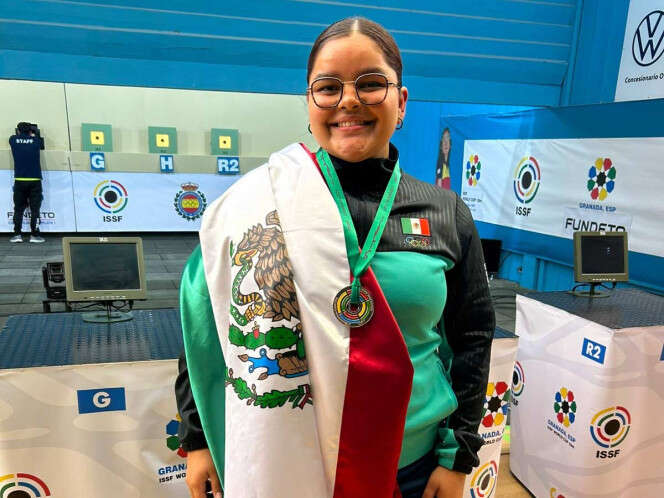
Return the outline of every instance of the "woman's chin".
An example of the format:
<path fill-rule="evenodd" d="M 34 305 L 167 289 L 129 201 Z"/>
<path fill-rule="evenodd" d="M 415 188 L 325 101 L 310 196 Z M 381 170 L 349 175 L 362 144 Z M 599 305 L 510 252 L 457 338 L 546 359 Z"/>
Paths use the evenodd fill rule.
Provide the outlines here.
<path fill-rule="evenodd" d="M 345 161 L 352 162 L 357 162 L 376 156 L 376 154 L 371 148 L 369 143 L 365 140 L 346 140 L 341 143 L 334 143 L 330 144 L 330 149 L 327 149 L 329 153 Z"/>

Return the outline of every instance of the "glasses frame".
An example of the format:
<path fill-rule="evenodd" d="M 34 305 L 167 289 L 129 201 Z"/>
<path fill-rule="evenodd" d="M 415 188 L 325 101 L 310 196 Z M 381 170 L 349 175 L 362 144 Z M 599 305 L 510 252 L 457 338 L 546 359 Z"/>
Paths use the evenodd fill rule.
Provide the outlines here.
<path fill-rule="evenodd" d="M 311 95 L 314 103 L 318 108 L 325 109 L 330 109 L 338 107 L 343 98 L 345 88 L 346 84 L 353 83 L 357 99 L 361 104 L 370 106 L 382 104 L 386 99 L 390 87 L 393 86 L 397 88 L 402 88 L 401 84 L 393 82 L 390 82 L 387 76 L 381 73 L 366 73 L 359 76 L 354 80 L 344 81 L 338 78 L 330 76 L 321 77 L 316 79 L 311 82 L 310 86 L 306 88 L 306 92 Z M 357 85 L 358 80 L 367 76 L 376 76 L 376 75 L 384 77 L 387 83 L 387 85 L 383 99 L 381 101 L 374 103 L 365 103 L 361 97 L 360 97 Z M 314 96 L 312 88 L 315 83 L 322 80 L 334 80 L 340 83 L 341 87 L 341 90 L 338 101 L 332 106 L 323 106 L 319 105 Z"/>

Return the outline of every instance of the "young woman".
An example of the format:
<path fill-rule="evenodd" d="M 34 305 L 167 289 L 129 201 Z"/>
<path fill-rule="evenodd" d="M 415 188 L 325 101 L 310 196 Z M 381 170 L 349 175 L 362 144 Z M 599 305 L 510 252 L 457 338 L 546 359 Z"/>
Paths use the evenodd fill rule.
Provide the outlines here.
<path fill-rule="evenodd" d="M 451 143 L 449 128 L 445 128 L 442 134 L 439 149 L 439 154 L 436 171 L 436 185 L 442 188 L 451 189 L 451 182 L 449 166 Z"/>
<path fill-rule="evenodd" d="M 200 233 L 201 245 L 186 264 L 181 287 L 181 308 L 186 354 L 175 389 L 181 416 L 181 440 L 188 453 L 187 481 L 193 498 L 203 497 L 208 478 L 216 495 L 228 498 L 413 497 L 461 497 L 466 472 L 476 466 L 482 439 L 476 434 L 484 401 L 494 320 L 480 242 L 467 207 L 453 193 L 419 181 L 401 171 L 398 152 L 389 139 L 405 118 L 408 91 L 402 83 L 402 59 L 393 38 L 380 26 L 363 18 L 349 18 L 330 25 L 313 44 L 307 69 L 310 130 L 321 148 L 315 155 L 298 143 L 272 155 L 267 164 L 245 175 L 206 211 Z"/>

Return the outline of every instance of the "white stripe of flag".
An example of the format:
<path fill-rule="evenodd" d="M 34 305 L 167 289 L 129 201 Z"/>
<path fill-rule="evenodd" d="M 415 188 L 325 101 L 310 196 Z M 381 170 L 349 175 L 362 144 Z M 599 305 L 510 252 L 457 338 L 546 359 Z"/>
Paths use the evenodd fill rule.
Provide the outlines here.
<path fill-rule="evenodd" d="M 430 236 L 430 232 L 428 219 L 424 218 L 401 218 L 402 230 L 403 234 L 412 234 L 419 235 Z"/>

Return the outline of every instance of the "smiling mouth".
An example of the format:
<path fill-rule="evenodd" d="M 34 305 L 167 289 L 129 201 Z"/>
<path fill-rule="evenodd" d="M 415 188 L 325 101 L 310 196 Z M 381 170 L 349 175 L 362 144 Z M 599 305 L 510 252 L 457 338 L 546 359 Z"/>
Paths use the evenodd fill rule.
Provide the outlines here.
<path fill-rule="evenodd" d="M 374 123 L 374 121 L 354 120 L 348 120 L 346 121 L 341 121 L 336 123 L 332 123 L 331 126 L 339 128 L 348 128 L 358 126 L 365 126 L 370 125 Z"/>

